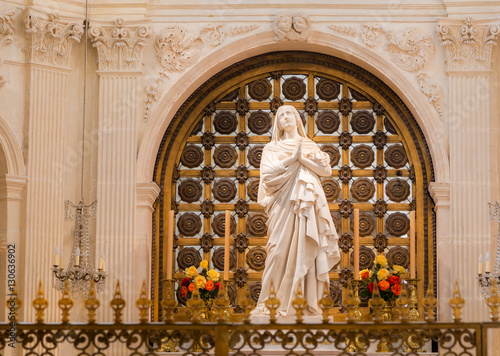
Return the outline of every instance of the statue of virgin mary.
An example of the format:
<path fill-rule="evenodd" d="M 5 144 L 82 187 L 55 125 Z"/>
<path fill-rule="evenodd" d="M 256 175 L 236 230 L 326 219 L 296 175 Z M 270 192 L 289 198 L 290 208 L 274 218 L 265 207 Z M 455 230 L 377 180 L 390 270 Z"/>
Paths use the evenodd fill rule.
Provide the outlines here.
<path fill-rule="evenodd" d="M 295 315 L 295 311 L 291 304 L 300 281 L 308 305 L 304 312 L 305 315 L 321 315 L 317 300 L 322 297 L 323 289 L 329 280 L 328 273 L 340 259 L 337 234 L 319 176 L 331 176 L 331 170 L 328 154 L 321 151 L 317 144 L 307 137 L 300 115 L 294 107 L 286 105 L 279 108 L 274 119 L 271 142 L 265 146 L 262 155 L 260 169 L 260 183 L 257 202 L 264 207 L 268 218 L 267 222 L 269 238 L 266 247 L 267 255 L 262 280 L 262 286 L 257 306 L 251 315 L 266 315 L 270 313 L 264 304 L 269 295 L 272 280 L 277 296 L 281 303 L 276 315 L 283 316 Z"/>

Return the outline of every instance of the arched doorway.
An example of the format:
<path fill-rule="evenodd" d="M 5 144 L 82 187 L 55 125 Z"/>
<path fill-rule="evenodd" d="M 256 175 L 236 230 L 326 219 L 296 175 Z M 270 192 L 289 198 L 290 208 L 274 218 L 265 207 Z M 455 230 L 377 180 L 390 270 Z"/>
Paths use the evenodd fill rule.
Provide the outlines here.
<path fill-rule="evenodd" d="M 341 263 L 331 271 L 331 293 L 338 305 L 351 275 L 352 229 L 352 208 L 359 208 L 361 212 L 361 261 L 364 266 L 369 266 L 376 252 L 385 252 L 392 263 L 409 265 L 408 240 L 408 211 L 417 209 L 417 272 L 423 286 L 427 277 L 434 269 L 434 218 L 427 194 L 427 186 L 433 179 L 431 159 L 423 135 L 411 113 L 393 91 L 379 79 L 356 65 L 328 55 L 306 52 L 280 52 L 262 55 L 242 61 L 220 72 L 195 91 L 177 112 L 164 136 L 156 161 L 154 178 L 161 190 L 154 217 L 152 284 L 155 320 L 158 318 L 164 266 L 164 239 L 168 210 L 176 210 L 176 254 L 174 270 L 178 279 L 183 278 L 183 269 L 203 258 L 208 259 L 215 268 L 222 270 L 223 210 L 233 210 L 232 287 L 230 291 L 235 308 L 248 287 L 256 298 L 266 253 L 263 248 L 266 244 L 265 217 L 255 198 L 258 183 L 260 153 L 263 145 L 269 141 L 273 112 L 283 103 L 294 105 L 302 115 L 309 136 L 331 155 L 332 176 L 324 179 L 323 183 L 340 237 L 339 244 L 343 252 Z"/>

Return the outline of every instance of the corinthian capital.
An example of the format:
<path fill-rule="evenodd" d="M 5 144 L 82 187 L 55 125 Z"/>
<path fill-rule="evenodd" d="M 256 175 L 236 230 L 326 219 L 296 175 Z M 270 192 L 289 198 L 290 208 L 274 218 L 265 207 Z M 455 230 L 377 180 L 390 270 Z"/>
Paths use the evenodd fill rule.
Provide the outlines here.
<path fill-rule="evenodd" d="M 114 23 L 114 27 L 110 29 L 105 29 L 99 26 L 91 26 L 89 33 L 93 46 L 97 48 L 98 52 L 99 71 L 131 71 L 141 70 L 143 62 L 143 49 L 145 46 L 145 39 L 149 37 L 151 29 L 147 26 L 124 27 L 123 19 L 117 19 Z"/>
<path fill-rule="evenodd" d="M 44 15 L 39 15 L 29 11 L 25 19 L 25 29 L 28 40 L 27 47 L 27 51 L 28 61 L 64 67 L 68 67 L 69 63 L 69 57 L 73 42 L 79 42 L 84 31 L 83 24 L 62 22 L 57 14 L 50 14 L 46 19 Z"/>
<path fill-rule="evenodd" d="M 500 32 L 500 24 L 496 24 L 481 22 L 474 22 L 473 18 L 467 17 L 465 21 L 455 22 L 447 22 L 439 24 L 438 28 L 438 32 L 442 40 L 442 45 L 446 48 L 448 71 L 490 71 L 492 60 L 492 46 L 497 45 L 497 38 Z"/>

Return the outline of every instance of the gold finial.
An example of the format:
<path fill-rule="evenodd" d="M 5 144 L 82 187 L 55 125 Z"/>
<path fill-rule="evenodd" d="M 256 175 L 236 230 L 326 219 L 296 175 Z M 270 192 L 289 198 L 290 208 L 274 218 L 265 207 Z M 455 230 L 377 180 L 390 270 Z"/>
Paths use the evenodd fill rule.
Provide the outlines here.
<path fill-rule="evenodd" d="M 410 303 L 409 320 L 412 321 L 418 321 L 420 317 L 420 313 L 418 311 L 418 302 L 416 290 L 417 285 L 418 281 L 417 279 L 409 279 L 410 289 Z"/>
<path fill-rule="evenodd" d="M 62 311 L 62 323 L 65 324 L 69 322 L 69 313 L 70 309 L 74 306 L 74 303 L 70 296 L 68 281 L 69 280 L 66 280 L 64 286 L 63 293 L 61 298 L 58 302 L 58 306 Z"/>
<path fill-rule="evenodd" d="M 240 302 L 241 307 L 244 311 L 244 323 L 249 323 L 250 321 L 250 313 L 255 307 L 255 303 L 253 299 L 251 297 L 249 289 L 247 289 L 245 294 L 245 298 Z"/>
<path fill-rule="evenodd" d="M 296 319 L 297 323 L 302 323 L 303 321 L 303 311 L 307 306 L 307 302 L 303 295 L 302 288 L 302 284 L 300 280 L 297 287 L 296 295 L 295 293 L 295 299 L 293 299 L 291 303 L 293 307 L 296 311 Z"/>
<path fill-rule="evenodd" d="M 203 301 L 200 296 L 198 289 L 198 288 L 195 283 L 195 285 L 191 298 L 187 300 L 186 305 L 191 311 L 193 315 L 192 323 L 196 324 L 200 322 L 200 312 L 203 307 Z"/>
<path fill-rule="evenodd" d="M 44 296 L 44 292 L 41 279 L 40 280 L 36 298 L 33 302 L 33 307 L 35 308 L 36 312 L 36 322 L 39 323 L 44 323 L 44 312 L 45 310 L 48 306 L 48 302 L 45 298 Z"/>
<path fill-rule="evenodd" d="M 114 310 L 114 318 L 115 324 L 120 324 L 123 322 L 122 317 L 122 311 L 125 307 L 126 303 L 121 294 L 120 283 L 118 279 L 115 290 L 115 292 L 113 298 L 110 303 L 111 308 Z"/>
<path fill-rule="evenodd" d="M 426 296 L 422 301 L 422 303 L 424 307 L 426 315 L 426 321 L 430 323 L 434 322 L 435 320 L 435 313 L 434 311 L 438 304 L 438 300 L 434 297 L 433 284 L 432 279 L 430 279 L 429 282 L 426 294 Z"/>
<path fill-rule="evenodd" d="M 219 290 L 216 298 L 214 302 L 217 311 L 218 317 L 218 321 L 221 323 L 226 320 L 230 319 L 230 315 L 228 311 L 229 305 L 230 307 L 230 302 L 228 293 L 229 287 L 229 281 L 224 281 Z"/>
<path fill-rule="evenodd" d="M 395 304 L 398 311 L 400 321 L 406 324 L 409 320 L 410 304 L 410 299 L 408 296 L 406 281 L 402 280 L 401 283 L 402 288 L 399 296 L 396 300 Z"/>
<path fill-rule="evenodd" d="M 359 302 L 356 298 L 352 287 L 352 283 L 349 283 L 348 289 L 347 292 L 347 297 L 344 301 L 344 305 L 347 310 L 347 322 L 349 323 L 353 323 L 357 321 L 356 312 L 356 308 L 359 304 Z"/>
<path fill-rule="evenodd" d="M 144 279 L 139 298 L 136 302 L 136 306 L 140 311 L 140 323 L 147 323 L 149 319 L 148 315 L 148 311 L 152 304 L 151 300 L 148 298 L 147 293 L 146 281 Z"/>
<path fill-rule="evenodd" d="M 88 310 L 88 324 L 92 324 L 96 322 L 96 311 L 97 309 L 100 305 L 100 301 L 99 301 L 96 296 L 95 283 L 92 279 L 91 281 L 88 296 L 84 303 L 85 308 Z"/>
<path fill-rule="evenodd" d="M 377 323 L 383 322 L 383 316 L 382 311 L 385 305 L 385 301 L 384 300 L 381 296 L 378 287 L 377 283 L 373 283 L 373 290 L 372 297 L 369 301 L 368 303 L 370 308 L 372 308 L 374 321 Z"/>
<path fill-rule="evenodd" d="M 322 297 L 318 302 L 319 307 L 322 309 L 323 315 L 323 323 L 329 323 L 329 313 L 330 309 L 332 309 L 334 305 L 334 300 L 330 297 L 329 284 L 328 282 L 325 282 L 325 285 L 323 289 L 323 293 Z"/>
<path fill-rule="evenodd" d="M 269 309 L 270 313 L 270 322 L 272 323 L 276 323 L 277 319 L 276 318 L 276 311 L 279 307 L 281 304 L 280 300 L 276 297 L 276 293 L 274 287 L 273 281 L 271 279 L 270 287 L 269 296 L 267 300 L 265 302 L 266 307 Z"/>
<path fill-rule="evenodd" d="M 453 311 L 453 319 L 456 323 L 461 321 L 461 309 L 464 307 L 465 301 L 461 296 L 457 280 L 455 280 L 453 295 L 453 296 L 449 301 L 449 305 L 452 307 Z"/>
<path fill-rule="evenodd" d="M 492 278 L 491 288 L 490 295 L 486 300 L 486 303 L 490 309 L 490 317 L 492 321 L 498 321 L 499 319 L 500 295 L 499 297 L 496 281 L 496 278 Z"/>
<path fill-rule="evenodd" d="M 22 305 L 22 301 L 21 300 L 18 296 L 16 283 L 15 280 L 13 286 L 9 286 L 8 289 L 11 293 L 9 294 L 10 298 L 6 300 L 6 305 L 7 309 L 15 308 L 14 309 L 14 317 L 17 321 L 18 311 Z"/>
<path fill-rule="evenodd" d="M 175 298 L 175 282 L 172 278 L 168 280 L 164 280 L 164 294 L 161 302 L 161 306 L 163 311 L 162 320 L 166 323 L 174 323 L 174 310 L 178 304 Z"/>

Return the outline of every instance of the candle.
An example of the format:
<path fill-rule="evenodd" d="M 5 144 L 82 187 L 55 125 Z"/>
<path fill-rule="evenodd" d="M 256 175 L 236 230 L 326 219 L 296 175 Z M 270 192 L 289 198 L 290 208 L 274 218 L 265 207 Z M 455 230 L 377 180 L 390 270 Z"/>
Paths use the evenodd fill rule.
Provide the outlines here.
<path fill-rule="evenodd" d="M 58 247 L 57 244 L 54 248 L 53 265 L 55 266 L 59 266 L 59 254 Z"/>
<path fill-rule="evenodd" d="M 80 249 L 78 246 L 75 253 L 75 266 L 78 267 L 79 267 L 80 263 Z"/>
<path fill-rule="evenodd" d="M 63 249 L 61 249 L 59 257 L 59 266 L 63 266 Z"/>
<path fill-rule="evenodd" d="M 168 227 L 167 236 L 167 255 L 166 266 L 167 264 L 166 276 L 167 280 L 171 280 L 172 278 L 173 260 L 173 246 L 174 224 L 174 211 L 172 210 L 170 211 L 169 212 Z"/>
<path fill-rule="evenodd" d="M 101 251 L 99 261 L 98 269 L 102 271 L 104 266 L 104 254 L 102 250 Z"/>
<path fill-rule="evenodd" d="M 357 281 L 359 278 L 359 209 L 354 209 L 354 262 L 354 277 Z"/>
<path fill-rule="evenodd" d="M 483 269 L 483 258 L 482 253 L 479 257 L 478 266 L 478 274 L 483 274 L 484 270 Z"/>
<path fill-rule="evenodd" d="M 488 251 L 486 255 L 485 266 L 485 271 L 486 273 L 490 273 L 491 272 L 490 259 L 490 254 Z"/>
<path fill-rule="evenodd" d="M 230 252 L 229 248 L 230 244 L 230 231 L 231 223 L 230 219 L 231 219 L 230 211 L 226 209 L 225 214 L 225 240 L 224 261 L 224 280 L 229 280 L 230 258 Z"/>
<path fill-rule="evenodd" d="M 416 275 L 415 264 L 416 266 L 415 244 L 415 211 L 411 211 L 410 214 L 410 232 L 409 230 L 410 238 L 410 277 L 411 279 L 415 279 Z"/>

